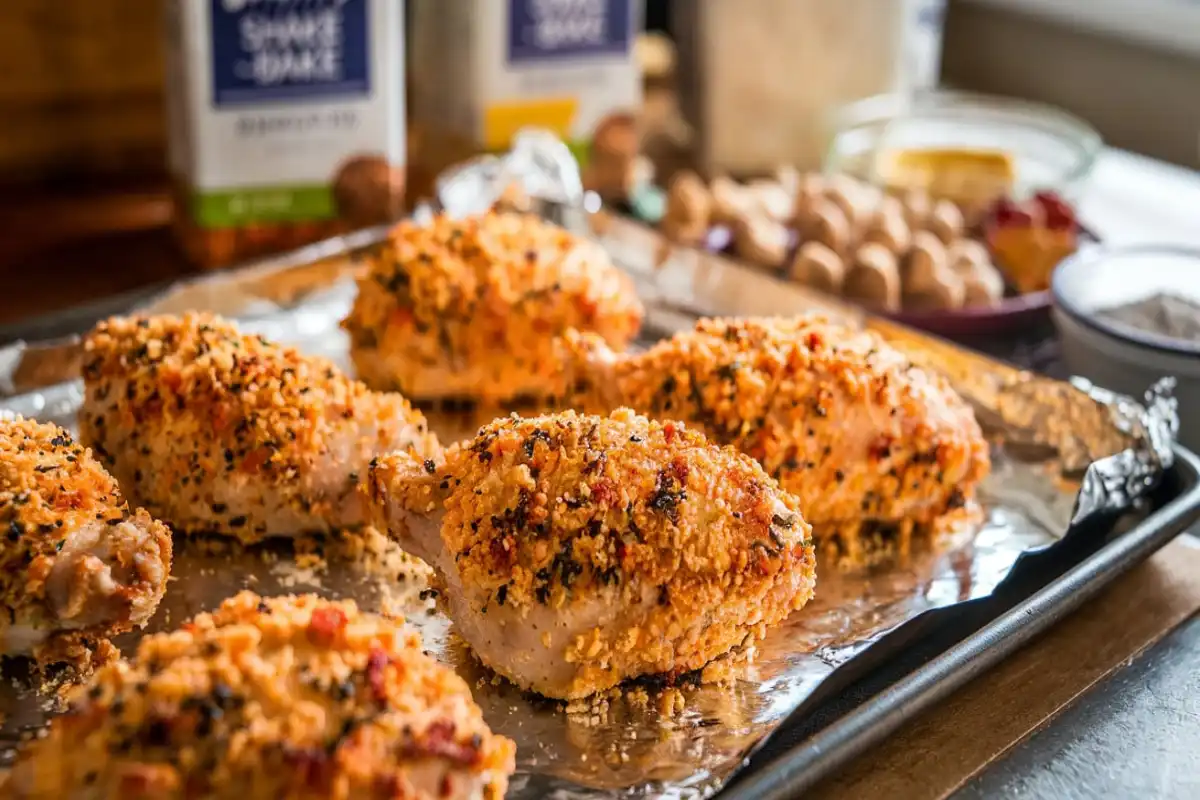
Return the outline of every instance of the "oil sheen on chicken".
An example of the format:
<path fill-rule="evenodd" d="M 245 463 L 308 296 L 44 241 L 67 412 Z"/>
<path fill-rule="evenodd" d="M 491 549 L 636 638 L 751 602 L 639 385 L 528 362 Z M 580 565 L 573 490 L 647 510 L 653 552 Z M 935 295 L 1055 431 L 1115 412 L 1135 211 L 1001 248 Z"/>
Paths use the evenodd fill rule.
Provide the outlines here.
<path fill-rule="evenodd" d="M 524 419 L 506 417 L 483 427 L 471 443 L 449 449 L 445 463 L 423 462 L 403 453 L 378 460 L 367 485 L 381 522 L 407 548 L 436 568 L 446 580 L 448 609 L 458 631 L 484 663 L 523 687 L 553 698 L 580 698 L 638 676 L 678 675 L 701 668 L 735 648 L 752 643 L 813 596 L 815 560 L 809 529 L 795 497 L 782 490 L 750 457 L 710 444 L 702 434 L 679 423 L 654 423 L 625 409 L 606 418 L 567 413 Z"/>
<path fill-rule="evenodd" d="M 358 485 L 371 459 L 382 453 L 410 449 L 425 458 L 441 452 L 422 415 L 398 394 L 373 392 L 341 373 L 333 364 L 239 331 L 232 323 L 210 315 L 189 314 L 181 317 L 116 318 L 100 324 L 87 338 L 83 371 L 87 394 L 80 414 L 81 436 L 114 473 L 129 496 L 182 532 L 219 532 L 247 541 L 355 526 L 365 521 Z"/>
<path fill-rule="evenodd" d="M 561 340 L 562 404 L 595 413 L 624 405 L 657 419 L 679 419 L 698 426 L 713 440 L 753 456 L 786 489 L 794 493 L 819 542 L 850 563 L 907 553 L 913 530 L 933 530 L 970 516 L 977 485 L 990 472 L 989 447 L 969 405 L 940 377 L 916 367 L 874 333 L 850 329 L 817 316 L 785 319 L 709 319 L 638 354 L 616 354 L 596 337 L 571 333 Z"/>
<path fill-rule="evenodd" d="M 7 655 L 33 655 L 43 661 L 59 661 L 78 648 L 91 649 L 101 640 L 148 622 L 164 593 L 173 556 L 169 530 L 142 510 L 131 510 L 122 497 L 115 482 L 90 453 L 60 427 L 19 419 L 0 419 L 0 584 L 7 613 L 0 615 L 0 653 Z"/>

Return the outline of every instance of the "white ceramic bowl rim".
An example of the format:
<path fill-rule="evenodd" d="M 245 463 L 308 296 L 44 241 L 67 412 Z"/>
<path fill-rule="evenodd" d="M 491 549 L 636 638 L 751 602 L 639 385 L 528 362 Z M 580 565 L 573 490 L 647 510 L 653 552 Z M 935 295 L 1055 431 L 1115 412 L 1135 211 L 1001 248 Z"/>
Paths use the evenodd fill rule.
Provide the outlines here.
<path fill-rule="evenodd" d="M 1111 259 L 1122 259 L 1140 256 L 1169 257 L 1190 260 L 1200 265 L 1200 249 L 1170 245 L 1126 245 L 1078 252 L 1064 260 L 1054 271 L 1051 278 L 1051 290 L 1054 303 L 1060 310 L 1085 327 L 1106 336 L 1134 346 L 1158 352 L 1200 359 L 1200 343 L 1185 340 L 1141 330 L 1132 326 L 1110 323 L 1081 308 L 1070 298 L 1069 281 L 1080 279 L 1072 274 L 1081 270 L 1094 269 L 1097 263 Z"/>

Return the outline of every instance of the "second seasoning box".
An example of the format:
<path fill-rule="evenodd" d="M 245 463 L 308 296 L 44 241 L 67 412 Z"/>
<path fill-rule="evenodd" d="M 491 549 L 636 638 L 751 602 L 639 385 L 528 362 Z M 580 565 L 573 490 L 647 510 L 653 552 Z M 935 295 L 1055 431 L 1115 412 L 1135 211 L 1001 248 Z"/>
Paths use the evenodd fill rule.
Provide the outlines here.
<path fill-rule="evenodd" d="M 177 196 L 176 224 L 190 259 L 210 267 L 292 248 L 347 230 L 393 220 L 402 210 L 405 176 L 403 0 L 170 0 L 168 7 L 168 82 L 170 165 Z"/>
<path fill-rule="evenodd" d="M 421 158 L 431 173 L 474 152 L 507 150 L 516 131 L 529 125 L 549 129 L 562 138 L 586 167 L 585 178 L 597 188 L 626 182 L 638 147 L 634 122 L 641 103 L 641 76 L 632 50 L 642 14 L 642 0 L 413 0 L 413 58 L 412 63 L 414 120 L 422 134 Z"/>

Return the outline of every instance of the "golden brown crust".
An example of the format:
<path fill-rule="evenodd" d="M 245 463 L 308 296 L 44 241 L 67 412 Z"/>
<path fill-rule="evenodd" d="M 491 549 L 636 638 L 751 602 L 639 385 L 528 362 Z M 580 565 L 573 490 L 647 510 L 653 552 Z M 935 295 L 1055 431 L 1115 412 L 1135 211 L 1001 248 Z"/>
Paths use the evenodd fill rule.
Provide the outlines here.
<path fill-rule="evenodd" d="M 88 395 L 80 417 L 81 435 L 120 479 L 127 492 L 182 532 L 225 532 L 245 541 L 359 524 L 363 520 L 357 497 L 358 472 L 378 453 L 410 448 L 424 455 L 440 452 L 435 436 L 429 432 L 424 417 L 399 395 L 376 393 L 342 374 L 332 363 L 242 332 L 228 321 L 206 313 L 175 316 L 115 318 L 102 323 L 88 336 L 83 369 Z"/>
<path fill-rule="evenodd" d="M 373 466 L 368 484 L 381 508 L 390 500 L 416 513 L 446 512 L 441 529 L 446 564 L 451 564 L 478 614 L 502 612 L 530 618 L 547 613 L 585 617 L 596 612 L 611 623 L 588 628 L 545 657 L 578 665 L 568 687 L 534 685 L 534 689 L 554 696 L 577 697 L 607 688 L 629 676 L 693 671 L 736 646 L 756 638 L 812 598 L 814 558 L 809 526 L 801 515 L 796 498 L 781 489 L 753 460 L 732 450 L 711 445 L 702 434 L 676 422 L 656 423 L 621 409 L 607 418 L 566 413 L 523 419 L 513 416 L 484 426 L 472 442 L 449 450 L 445 463 L 417 465 L 408 457 L 383 458 Z M 521 683 L 521 678 L 494 659 L 490 665 Z"/>
<path fill-rule="evenodd" d="M 988 446 L 969 406 L 955 394 L 946 381 L 915 366 L 873 333 L 856 331 L 814 316 L 788 319 L 704 319 L 687 331 L 631 357 L 611 359 L 600 372 L 594 369 L 595 356 L 606 348 L 592 337 L 568 333 L 564 346 L 580 367 L 573 376 L 583 382 L 570 389 L 568 403 L 590 411 L 625 404 L 659 419 L 682 419 L 701 427 L 711 438 L 753 456 L 786 489 L 795 493 L 819 538 L 837 539 L 843 555 L 854 561 L 867 558 L 859 540 L 891 536 L 902 550 L 913 526 L 927 528 L 972 500 L 977 486 L 990 470 Z"/>
<path fill-rule="evenodd" d="M 472 398 L 490 403 L 541 395 L 553 354 L 551 338 L 571 328 L 594 332 L 616 349 L 623 349 L 638 332 L 643 310 L 630 284 L 599 247 L 531 215 L 493 212 L 461 221 L 442 215 L 428 225 L 401 222 L 359 281 L 359 294 L 343 326 L 351 336 L 351 351 L 358 374 L 373 387 L 399 390 L 416 399 Z"/>
<path fill-rule="evenodd" d="M 310 595 L 267 599 L 245 592 L 225 602 L 214 614 L 201 614 L 178 631 L 143 638 L 134 659 L 107 665 L 73 695 L 68 712 L 53 721 L 46 737 L 24 746 L 7 781 L 6 796 L 21 798 L 350 798 L 501 797 L 514 766 L 514 744 L 489 731 L 463 680 L 422 653 L 417 635 L 404 633 L 398 622 L 359 612 L 352 602 L 329 602 Z"/>
<path fill-rule="evenodd" d="M 37 648 L 45 659 L 57 660 L 70 641 L 77 651 L 79 643 L 120 633 L 148 620 L 164 591 L 173 549 L 169 530 L 142 510 L 130 510 L 114 481 L 88 450 L 59 426 L 18 418 L 0 421 L 0 593 L 7 612 L 0 616 L 0 650 L 17 653 Z M 34 631 L 65 638 L 61 641 L 46 641 Z M 108 614 L 86 605 L 103 601 Z M 75 546 L 86 538 L 88 543 L 78 553 Z"/>

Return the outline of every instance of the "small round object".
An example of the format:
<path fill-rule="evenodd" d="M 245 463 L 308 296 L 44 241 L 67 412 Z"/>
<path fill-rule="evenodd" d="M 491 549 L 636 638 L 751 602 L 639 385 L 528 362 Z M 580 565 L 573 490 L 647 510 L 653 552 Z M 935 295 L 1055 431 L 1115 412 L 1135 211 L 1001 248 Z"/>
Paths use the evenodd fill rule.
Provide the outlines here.
<path fill-rule="evenodd" d="M 864 236 L 864 242 L 874 242 L 882 245 L 898 257 L 910 249 L 912 234 L 901 210 L 897 206 L 888 204 L 881 204 L 870 223 Z"/>
<path fill-rule="evenodd" d="M 789 233 L 786 227 L 779 222 L 763 216 L 744 216 L 733 225 L 734 248 L 738 256 L 753 263 L 772 268 L 781 268 L 785 261 L 789 243 Z"/>
<path fill-rule="evenodd" d="M 917 310 L 952 310 L 962 308 L 965 300 L 965 285 L 963 279 L 951 270 L 947 268 L 937 272 L 919 293 L 905 293 L 905 307 Z"/>
<path fill-rule="evenodd" d="M 833 294 L 840 294 L 844 283 L 846 270 L 844 261 L 838 254 L 820 242 L 810 241 L 801 246 L 794 259 L 789 271 L 789 276 L 793 281 L 817 290 Z"/>
<path fill-rule="evenodd" d="M 956 204 L 948 200 L 939 200 L 934 205 L 925 227 L 936 235 L 944 244 L 949 245 L 962 237 L 964 226 L 963 214 Z"/>
<path fill-rule="evenodd" d="M 972 271 L 960 275 L 964 288 L 964 306 L 969 307 L 993 307 L 999 304 L 1004 296 L 1004 282 L 1001 273 L 990 263 L 977 265 Z"/>
<path fill-rule="evenodd" d="M 618 112 L 604 117 L 599 121 L 592 135 L 591 152 L 592 159 L 614 159 L 625 162 L 636 158 L 640 152 L 641 134 L 636 116 L 626 112 Z"/>
<path fill-rule="evenodd" d="M 826 188 L 825 176 L 819 173 L 806 173 L 798 178 L 794 203 L 794 217 L 793 221 L 796 227 L 802 231 L 808 230 L 812 226 L 816 210 L 823 199 Z"/>
<path fill-rule="evenodd" d="M 856 251 L 853 265 L 847 274 L 842 291 L 846 297 L 857 300 L 868 307 L 891 311 L 898 310 L 900 306 L 901 286 L 897 258 L 886 248 L 876 243 L 868 243 L 863 245 Z"/>
<path fill-rule="evenodd" d="M 842 208 L 828 198 L 821 198 L 813 208 L 810 223 L 804 230 L 804 238 L 822 243 L 835 253 L 842 254 L 847 252 L 851 242 L 851 226 Z"/>
<path fill-rule="evenodd" d="M 856 229 L 865 222 L 873 206 L 868 197 L 868 187 L 864 184 L 851 176 L 843 174 L 838 174 L 829 177 L 825 197 L 841 209 L 851 227 Z"/>
<path fill-rule="evenodd" d="M 357 154 L 342 163 L 333 179 L 332 192 L 339 217 L 343 218 L 353 229 L 390 222 L 401 216 L 406 174 L 403 168 L 393 166 L 384 156 L 375 154 Z"/>
<path fill-rule="evenodd" d="M 791 197 L 796 198 L 800 185 L 802 175 L 798 169 L 791 165 L 785 164 L 777 167 L 774 173 L 774 179 Z"/>
<path fill-rule="evenodd" d="M 971 272 L 977 265 L 986 265 L 991 263 L 991 258 L 986 246 L 980 241 L 963 237 L 950 244 L 947 250 L 947 260 L 951 269 L 960 274 Z"/>
<path fill-rule="evenodd" d="M 719 176 L 711 181 L 709 189 L 712 200 L 711 207 L 711 217 L 714 223 L 734 224 L 750 211 L 750 199 L 744 187 L 726 176 Z"/>
<path fill-rule="evenodd" d="M 908 219 L 905 207 L 901 199 L 893 195 L 885 194 L 880 197 L 876 210 L 876 216 L 883 214 L 899 215 L 908 224 Z"/>
<path fill-rule="evenodd" d="M 906 257 L 903 280 L 906 293 L 921 294 L 933 288 L 939 281 L 939 275 L 948 269 L 948 260 L 946 248 L 938 237 L 929 231 L 919 230 L 913 234 L 911 247 Z"/>
<path fill-rule="evenodd" d="M 933 209 L 933 203 L 928 193 L 921 189 L 912 189 L 905 192 L 899 199 L 903 207 L 906 220 L 912 230 L 924 229 Z"/>
<path fill-rule="evenodd" d="M 754 209 L 761 214 L 780 223 L 788 223 L 794 216 L 795 195 L 787 190 L 781 183 L 772 180 L 753 181 L 745 188 L 749 195 Z"/>
<path fill-rule="evenodd" d="M 664 232 L 675 241 L 695 242 L 706 233 L 711 221 L 713 199 L 702 179 L 695 173 L 689 170 L 682 170 L 674 176 L 668 188 L 666 200 L 666 207 L 661 226 Z"/>

